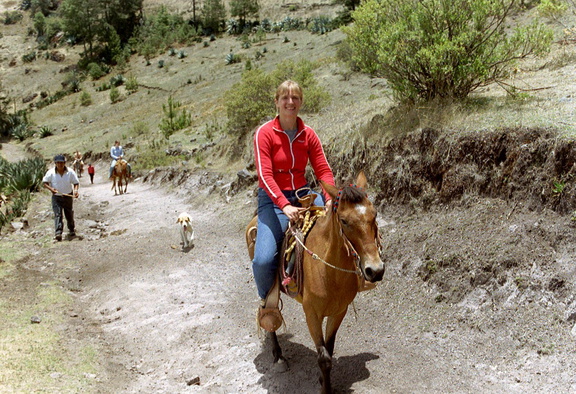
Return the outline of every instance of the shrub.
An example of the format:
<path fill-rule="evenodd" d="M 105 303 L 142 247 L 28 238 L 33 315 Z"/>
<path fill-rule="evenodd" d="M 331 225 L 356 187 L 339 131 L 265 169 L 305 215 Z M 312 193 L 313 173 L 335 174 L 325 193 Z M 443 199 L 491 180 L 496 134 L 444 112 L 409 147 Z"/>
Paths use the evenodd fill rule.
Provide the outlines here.
<path fill-rule="evenodd" d="M 4 19 L 3 21 L 5 25 L 8 25 L 15 24 L 21 20 L 22 20 L 23 16 L 22 12 L 16 11 L 5 11 L 4 14 Z"/>
<path fill-rule="evenodd" d="M 25 63 L 29 63 L 35 60 L 37 55 L 35 51 L 32 51 L 22 56 L 22 61 Z"/>
<path fill-rule="evenodd" d="M 567 4 L 559 0 L 541 0 L 537 8 L 539 13 L 544 17 L 554 20 L 559 18 L 566 12 L 568 8 Z"/>
<path fill-rule="evenodd" d="M 129 75 L 125 85 L 127 90 L 132 93 L 137 91 L 139 86 L 137 78 L 132 74 L 130 75 Z"/>
<path fill-rule="evenodd" d="M 191 115 L 184 109 L 180 112 L 181 103 L 173 100 L 172 96 L 169 96 L 167 104 L 162 106 L 163 111 L 165 115 L 158 126 L 167 140 L 176 131 L 186 128 L 191 124 Z"/>
<path fill-rule="evenodd" d="M 241 81 L 233 85 L 225 94 L 226 110 L 228 118 L 228 129 L 230 133 L 240 135 L 252 129 L 262 122 L 264 118 L 274 115 L 275 111 L 274 98 L 275 90 L 279 84 L 288 79 L 296 80 L 304 90 L 304 104 L 302 108 L 302 112 L 318 112 L 330 99 L 329 94 L 322 88 L 318 84 L 312 73 L 315 64 L 304 60 L 297 63 L 288 60 L 280 63 L 272 73 L 268 74 L 258 68 L 244 71 Z"/>
<path fill-rule="evenodd" d="M 326 16 L 320 16 L 314 18 L 309 22 L 307 27 L 310 32 L 314 34 L 324 34 L 329 32 L 333 30 L 333 24 L 330 18 Z"/>
<path fill-rule="evenodd" d="M 26 110 L 20 110 L 13 114 L 8 113 L 3 109 L 0 103 L 0 135 L 7 136 L 11 136 L 13 129 L 21 125 L 28 126 L 29 122 L 28 118 L 28 114 Z"/>
<path fill-rule="evenodd" d="M 27 124 L 20 124 L 12 128 L 11 132 L 11 136 L 16 139 L 20 141 L 22 141 L 32 136 L 33 135 L 33 131 L 29 128 Z"/>
<path fill-rule="evenodd" d="M 41 126 L 38 132 L 38 136 L 41 138 L 45 138 L 53 135 L 53 132 L 51 128 L 47 126 Z"/>
<path fill-rule="evenodd" d="M 233 53 L 228 53 L 225 58 L 225 64 L 228 65 L 237 63 L 241 61 L 240 56 L 236 55 Z"/>
<path fill-rule="evenodd" d="M 139 26 L 133 36 L 129 41 L 131 47 L 148 59 L 154 56 L 160 52 L 169 48 L 172 44 L 177 43 L 185 44 L 194 42 L 198 34 L 195 28 L 191 25 L 179 15 L 169 13 L 166 7 L 162 6 L 156 13 L 147 17 L 144 23 Z"/>
<path fill-rule="evenodd" d="M 109 96 L 112 103 L 116 103 L 116 102 L 120 101 L 121 97 L 120 93 L 116 86 L 112 85 L 110 89 L 110 91 Z"/>
<path fill-rule="evenodd" d="M 2 180 L 0 184 L 0 191 L 6 195 L 10 195 L 22 191 L 27 191 L 31 192 L 39 190 L 42 183 L 42 179 L 46 170 L 46 166 L 43 160 L 39 158 L 35 158 L 12 163 L 8 163 L 4 159 L 0 165 L 0 173 Z"/>
<path fill-rule="evenodd" d="M 87 71 L 90 76 L 92 80 L 97 80 L 101 78 L 102 76 L 106 75 L 106 73 L 98 63 L 89 63 L 87 67 Z"/>
<path fill-rule="evenodd" d="M 120 86 L 124 84 L 126 80 L 126 78 L 121 74 L 119 74 L 110 78 L 110 85 L 113 86 Z"/>
<path fill-rule="evenodd" d="M 354 51 L 353 59 L 363 71 L 386 78 L 398 99 L 405 101 L 428 100 L 438 97 L 463 98 L 479 87 L 505 78 L 511 65 L 517 60 L 532 54 L 543 54 L 548 51 L 552 38 L 551 32 L 539 25 L 517 28 L 512 32 L 506 31 L 505 21 L 515 0 L 498 1 L 486 0 L 366 0 L 353 12 L 354 24 L 343 28 Z"/>
<path fill-rule="evenodd" d="M 91 96 L 88 92 L 84 91 L 83 91 L 80 96 L 80 102 L 81 106 L 88 106 L 92 104 L 92 100 Z"/>

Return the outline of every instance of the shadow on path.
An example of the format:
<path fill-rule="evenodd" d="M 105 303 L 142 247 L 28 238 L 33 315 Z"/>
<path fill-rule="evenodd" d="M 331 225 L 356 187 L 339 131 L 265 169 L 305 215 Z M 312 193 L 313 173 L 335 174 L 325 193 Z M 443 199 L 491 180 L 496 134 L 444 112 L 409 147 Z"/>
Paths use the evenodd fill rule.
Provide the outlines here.
<path fill-rule="evenodd" d="M 255 368 L 264 375 L 259 379 L 259 384 L 270 393 L 295 394 L 319 392 L 320 388 L 319 378 L 320 372 L 317 362 L 317 352 L 305 346 L 291 341 L 293 335 L 289 334 L 278 335 L 284 356 L 287 360 L 289 369 L 285 372 L 279 373 L 274 371 L 272 367 L 273 360 L 272 349 L 272 343 L 268 334 L 262 346 L 262 351 L 254 360 Z M 352 386 L 357 382 L 370 378 L 370 372 L 366 366 L 368 362 L 380 358 L 374 353 L 360 353 L 356 355 L 337 357 L 337 343 L 331 376 L 334 393 L 353 393 Z"/>

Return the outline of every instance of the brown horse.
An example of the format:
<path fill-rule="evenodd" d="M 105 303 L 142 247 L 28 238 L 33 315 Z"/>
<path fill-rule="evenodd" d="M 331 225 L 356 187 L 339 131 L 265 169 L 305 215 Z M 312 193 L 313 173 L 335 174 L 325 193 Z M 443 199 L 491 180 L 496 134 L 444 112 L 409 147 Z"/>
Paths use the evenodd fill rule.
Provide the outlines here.
<path fill-rule="evenodd" d="M 303 280 L 302 303 L 308 328 L 316 347 L 321 375 L 322 393 L 332 393 L 330 377 L 336 334 L 347 312 L 348 307 L 362 286 L 363 279 L 373 283 L 381 280 L 386 269 L 380 257 L 380 242 L 376 218 L 377 212 L 364 190 L 368 181 L 362 171 L 357 177 L 355 185 L 350 185 L 340 189 L 324 183 L 322 185 L 332 198 L 333 208 L 326 216 L 319 218 L 305 240 L 305 248 L 308 253 L 304 253 L 303 268 L 304 276 Z M 285 363 L 276 333 L 271 332 L 275 365 Z M 253 221 L 247 228 L 246 237 L 247 242 L 254 239 Z M 325 335 L 322 329 L 324 318 L 327 318 Z"/>
<path fill-rule="evenodd" d="M 127 193 L 128 178 L 128 174 L 127 161 L 122 159 L 118 159 L 116 163 L 113 170 L 111 178 L 113 182 L 111 190 L 113 189 L 115 191 L 115 195 L 119 194 Z"/>

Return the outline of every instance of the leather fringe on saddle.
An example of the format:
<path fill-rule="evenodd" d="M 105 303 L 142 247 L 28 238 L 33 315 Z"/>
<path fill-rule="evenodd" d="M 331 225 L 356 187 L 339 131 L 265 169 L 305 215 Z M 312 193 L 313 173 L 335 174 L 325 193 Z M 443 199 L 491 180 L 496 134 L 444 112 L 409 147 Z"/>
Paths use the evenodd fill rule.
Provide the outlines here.
<path fill-rule="evenodd" d="M 303 281 L 303 262 L 304 250 L 303 246 L 307 235 L 319 217 L 325 216 L 325 212 L 324 207 L 314 206 L 312 204 L 317 195 L 311 194 L 300 200 L 303 207 L 308 208 L 303 217 L 295 225 L 289 227 L 285 235 L 282 247 L 281 260 L 279 266 L 280 288 L 282 292 L 299 301 L 302 301 Z"/>

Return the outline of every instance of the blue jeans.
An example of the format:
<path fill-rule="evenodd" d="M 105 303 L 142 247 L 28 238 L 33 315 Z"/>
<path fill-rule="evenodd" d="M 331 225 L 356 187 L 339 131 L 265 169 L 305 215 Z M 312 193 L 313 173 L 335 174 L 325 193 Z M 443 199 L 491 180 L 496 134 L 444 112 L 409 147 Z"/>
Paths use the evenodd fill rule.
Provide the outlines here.
<path fill-rule="evenodd" d="M 253 272 L 259 295 L 261 299 L 265 299 L 274 282 L 277 271 L 279 250 L 281 247 L 285 232 L 288 228 L 289 220 L 279 207 L 275 205 L 265 191 L 261 187 L 258 191 L 258 224 L 254 255 L 252 263 Z M 282 191 L 293 206 L 300 206 L 295 191 Z M 323 197 L 320 193 L 315 200 L 315 205 L 325 206 Z M 299 194 L 301 197 L 313 191 L 309 190 L 308 192 Z"/>

